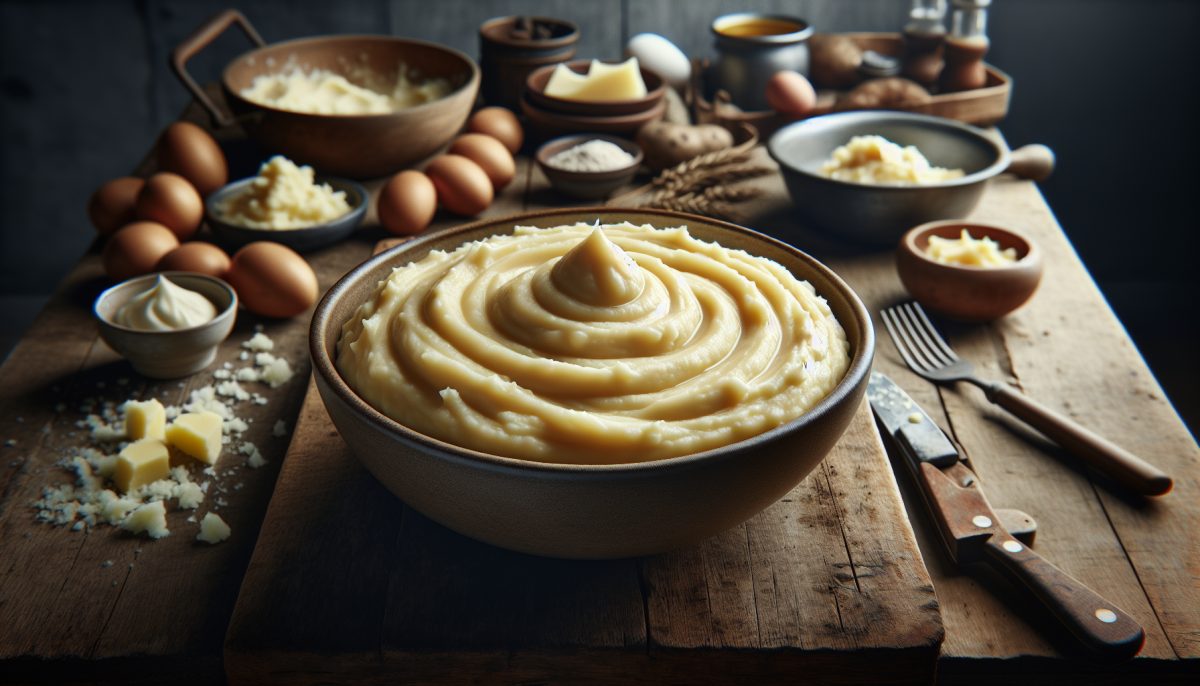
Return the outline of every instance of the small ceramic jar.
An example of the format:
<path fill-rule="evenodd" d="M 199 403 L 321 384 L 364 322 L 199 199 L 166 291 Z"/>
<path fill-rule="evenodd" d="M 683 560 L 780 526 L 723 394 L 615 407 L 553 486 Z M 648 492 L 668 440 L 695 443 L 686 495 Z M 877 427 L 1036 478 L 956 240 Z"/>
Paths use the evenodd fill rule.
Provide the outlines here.
<path fill-rule="evenodd" d="M 814 31 L 806 21 L 795 17 L 747 12 L 724 15 L 713 21 L 712 29 L 717 57 L 709 75 L 711 91 L 722 90 L 728 92 L 734 104 L 746 111 L 760 111 L 769 109 L 765 93 L 768 80 L 778 71 L 787 70 L 799 72 L 807 77 L 809 73 L 809 51 L 808 40 Z"/>

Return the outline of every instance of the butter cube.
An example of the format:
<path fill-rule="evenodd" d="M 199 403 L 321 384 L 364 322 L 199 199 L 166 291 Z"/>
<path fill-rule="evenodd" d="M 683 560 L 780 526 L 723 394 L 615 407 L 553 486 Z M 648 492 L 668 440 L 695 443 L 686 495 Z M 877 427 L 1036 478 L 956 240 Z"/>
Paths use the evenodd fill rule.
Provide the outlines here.
<path fill-rule="evenodd" d="M 127 436 L 132 440 L 149 439 L 164 440 L 165 436 L 166 415 L 164 406 L 156 399 L 152 399 L 142 402 L 132 400 L 125 403 L 125 423 Z"/>
<path fill-rule="evenodd" d="M 166 429 L 166 442 L 186 454 L 210 465 L 216 464 L 222 447 L 222 417 L 214 412 L 205 410 L 198 412 L 181 414 Z"/>
<path fill-rule="evenodd" d="M 119 453 L 113 477 L 114 481 L 120 490 L 126 493 L 139 487 L 168 477 L 170 468 L 168 449 L 162 441 L 154 439 L 143 439 L 130 444 Z"/>
<path fill-rule="evenodd" d="M 607 102 L 638 99 L 646 96 L 647 90 L 635 56 L 619 64 L 611 65 L 592 60 L 587 76 L 580 75 L 562 65 L 556 67 L 543 92 L 548 96 L 583 102 Z"/>

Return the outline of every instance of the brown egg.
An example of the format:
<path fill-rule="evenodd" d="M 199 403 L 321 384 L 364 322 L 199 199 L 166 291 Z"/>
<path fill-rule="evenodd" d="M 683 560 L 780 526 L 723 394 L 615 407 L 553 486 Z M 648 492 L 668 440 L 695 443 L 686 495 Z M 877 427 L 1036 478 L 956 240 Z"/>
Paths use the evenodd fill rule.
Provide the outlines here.
<path fill-rule="evenodd" d="M 218 246 L 209 243 L 199 242 L 190 242 L 181 245 L 163 256 L 155 267 L 155 271 L 181 271 L 196 272 L 224 279 L 232 264 L 228 254 Z"/>
<path fill-rule="evenodd" d="M 771 108 L 787 117 L 796 118 L 807 116 L 815 107 L 817 100 L 816 93 L 811 83 L 800 73 L 788 70 L 783 70 L 775 73 L 769 80 L 766 87 L 766 99 Z"/>
<path fill-rule="evenodd" d="M 444 154 L 431 161 L 425 171 L 437 190 L 437 198 L 442 207 L 451 212 L 466 216 L 474 216 L 486 209 L 492 202 L 494 195 L 492 184 L 484 170 L 476 163 L 465 157 L 453 154 Z"/>
<path fill-rule="evenodd" d="M 476 133 L 467 133 L 458 137 L 450 147 L 448 152 L 463 156 L 473 161 L 483 169 L 492 183 L 495 191 L 501 190 L 512 181 L 516 174 L 515 163 L 512 153 L 497 139 L 488 135 Z"/>
<path fill-rule="evenodd" d="M 157 222 L 172 230 L 180 240 L 185 240 L 192 236 L 200 226 L 204 211 L 203 201 L 193 185 L 180 175 L 170 172 L 160 172 L 150 177 L 137 197 L 135 212 L 137 219 Z"/>
<path fill-rule="evenodd" d="M 179 241 L 174 232 L 159 223 L 144 221 L 138 221 L 127 225 L 115 232 L 108 240 L 103 250 L 102 259 L 106 274 L 118 281 L 151 272 L 165 255 L 179 246 Z"/>
<path fill-rule="evenodd" d="M 145 184 L 145 180 L 134 177 L 121 177 L 109 181 L 98 188 L 91 196 L 88 207 L 88 215 L 93 225 L 101 235 L 108 235 L 125 225 L 135 220 L 134 210 L 137 196 Z"/>
<path fill-rule="evenodd" d="M 202 196 L 206 196 L 228 183 L 228 168 L 225 156 L 215 139 L 205 130 L 193 123 L 180 121 L 169 125 L 159 138 L 157 159 L 160 169 L 178 174 L 188 180 Z"/>
<path fill-rule="evenodd" d="M 432 181 L 423 172 L 407 170 L 395 175 L 381 188 L 377 204 L 377 210 L 380 222 L 389 232 L 399 235 L 410 235 L 421 232 L 430 224 L 437 208 L 437 191 Z"/>
<path fill-rule="evenodd" d="M 517 117 L 509 110 L 502 107 L 485 107 L 474 113 L 468 121 L 467 128 L 469 132 L 486 134 L 500 141 L 513 155 L 520 149 L 524 139 L 523 131 Z"/>
<path fill-rule="evenodd" d="M 235 288 L 241 302 L 248 310 L 264 316 L 282 318 L 292 317 L 305 311 L 314 304 L 318 296 L 318 280 L 313 270 L 301 256 L 286 246 L 268 241 L 257 241 L 244 246 L 233 256 L 232 265 L 225 279 Z"/>

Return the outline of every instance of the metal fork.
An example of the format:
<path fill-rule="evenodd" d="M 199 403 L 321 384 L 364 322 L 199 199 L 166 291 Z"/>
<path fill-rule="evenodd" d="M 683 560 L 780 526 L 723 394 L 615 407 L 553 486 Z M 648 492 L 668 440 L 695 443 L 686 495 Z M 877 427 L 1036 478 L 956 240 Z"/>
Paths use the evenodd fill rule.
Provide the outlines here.
<path fill-rule="evenodd" d="M 1158 468 L 1085 428 L 1067 417 L 1029 398 L 1007 384 L 986 381 L 975 376 L 973 364 L 958 357 L 938 332 L 919 304 L 908 302 L 881 311 L 883 322 L 900 355 L 911 370 L 926 379 L 938 383 L 966 381 L 982 389 L 989 401 L 1009 411 L 1094 468 L 1130 489 L 1144 495 L 1163 495 L 1173 487 L 1172 479 Z"/>

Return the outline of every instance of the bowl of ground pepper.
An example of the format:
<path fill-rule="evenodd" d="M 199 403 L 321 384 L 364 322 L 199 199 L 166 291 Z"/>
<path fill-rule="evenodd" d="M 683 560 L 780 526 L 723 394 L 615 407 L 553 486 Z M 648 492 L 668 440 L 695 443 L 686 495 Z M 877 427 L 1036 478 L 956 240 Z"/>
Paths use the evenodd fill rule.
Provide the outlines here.
<path fill-rule="evenodd" d="M 643 160 L 643 153 L 640 147 L 632 141 L 616 137 L 594 134 L 579 134 L 556 138 L 542 145 L 537 151 L 535 157 L 539 167 L 555 189 L 563 194 L 582 199 L 602 199 L 629 183 L 636 175 Z"/>

